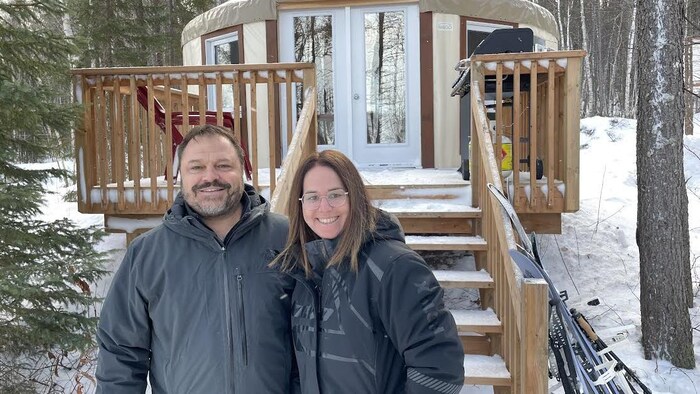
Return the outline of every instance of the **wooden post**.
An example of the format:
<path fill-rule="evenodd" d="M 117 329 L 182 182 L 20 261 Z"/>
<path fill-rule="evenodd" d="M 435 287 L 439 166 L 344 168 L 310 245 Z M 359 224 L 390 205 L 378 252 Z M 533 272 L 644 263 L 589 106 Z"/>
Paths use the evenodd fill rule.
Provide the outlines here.
<path fill-rule="evenodd" d="M 107 151 L 107 131 L 106 108 L 106 101 L 104 91 L 103 80 L 103 76 L 97 76 L 96 91 L 96 102 L 97 107 L 96 114 L 96 139 L 98 147 L 97 151 L 99 168 L 98 174 L 101 193 L 101 208 L 106 211 L 109 200 L 107 186 L 107 180 L 109 177 L 109 165 Z"/>
<path fill-rule="evenodd" d="M 531 208 L 536 207 L 537 186 L 536 171 L 537 150 L 538 138 L 537 140 L 538 132 L 537 128 L 538 126 L 537 118 L 538 120 L 538 91 L 537 87 L 538 73 L 538 68 L 537 59 L 530 60 L 530 121 L 529 144 L 530 198 L 529 204 Z"/>
<path fill-rule="evenodd" d="M 114 115 L 113 120 L 112 161 L 113 171 L 112 175 L 117 185 L 117 204 L 118 210 L 125 210 L 125 202 L 124 173 L 125 159 L 124 138 L 124 134 L 122 114 L 122 103 L 120 83 L 117 77 L 113 81 L 112 111 Z"/>
<path fill-rule="evenodd" d="M 285 104 L 286 111 L 287 143 L 288 147 L 291 142 L 292 138 L 293 130 L 292 111 L 294 99 L 292 88 L 292 70 L 286 70 L 285 73 L 286 102 Z"/>
<path fill-rule="evenodd" d="M 174 189 L 175 175 L 179 169 L 174 167 L 174 155 L 173 148 L 174 146 L 172 128 L 172 95 L 170 81 L 170 74 L 166 74 L 164 79 L 165 123 L 165 139 L 166 171 L 167 175 L 166 179 L 167 189 L 167 204 L 170 205 L 174 202 Z"/>
<path fill-rule="evenodd" d="M 555 60 L 550 59 L 548 66 L 548 79 L 546 95 L 547 99 L 546 126 L 546 164 L 547 188 L 547 206 L 551 208 L 554 203 L 554 197 L 555 159 L 554 149 L 555 145 L 554 119 L 555 113 L 554 107 L 555 91 Z"/>
<path fill-rule="evenodd" d="M 548 393 L 548 378 L 547 374 L 548 364 L 548 315 L 549 311 L 548 296 L 548 287 L 544 279 L 524 279 L 522 285 L 522 312 L 523 325 L 521 343 L 522 349 L 521 353 L 524 359 L 524 369 L 521 375 L 521 387 L 523 393 Z"/>
<path fill-rule="evenodd" d="M 513 205 L 516 206 L 520 192 L 520 165 L 521 151 L 520 147 L 521 141 L 521 119 L 522 109 L 520 84 L 521 86 L 521 65 L 519 61 L 516 61 L 514 65 L 513 76 L 513 105 L 512 109 L 513 115 L 512 144 L 513 181 L 513 187 L 514 191 L 512 197 Z"/>
<path fill-rule="evenodd" d="M 148 175 L 150 178 L 151 209 L 155 210 L 157 207 L 157 178 L 158 174 L 157 169 L 157 151 L 156 140 L 158 136 L 157 134 L 155 117 L 154 88 L 153 75 L 149 74 L 147 77 L 148 99 L 148 121 L 147 125 L 148 147 L 147 151 L 149 152 L 148 165 Z M 183 117 L 187 117 L 186 113 L 183 113 Z"/>
<path fill-rule="evenodd" d="M 83 176 L 84 183 L 81 190 L 81 182 L 78 182 L 78 194 L 79 208 L 80 212 L 91 212 L 92 204 L 91 191 L 96 182 L 96 161 L 95 142 L 94 89 L 88 85 L 86 76 L 82 75 L 76 83 L 81 87 L 82 92 L 82 102 L 84 114 L 83 119 L 83 129 L 76 131 L 76 156 L 79 160 L 78 174 Z"/>
<path fill-rule="evenodd" d="M 141 163 L 140 142 L 141 138 L 140 123 L 140 107 L 137 96 L 137 90 L 136 77 L 132 74 L 129 81 L 130 85 L 131 103 L 131 125 L 129 145 L 129 159 L 130 177 L 134 184 L 134 202 L 137 210 L 141 208 L 141 191 L 140 187 L 141 171 Z"/>
<path fill-rule="evenodd" d="M 312 97 L 313 108 L 307 143 L 305 146 L 305 156 L 314 152 L 315 152 L 317 147 L 318 113 L 316 105 L 317 103 L 316 76 L 315 69 L 305 69 L 303 73 L 303 87 L 305 95 L 304 100 L 305 102 L 310 94 Z M 313 88 L 315 89 L 308 89 Z"/>
<path fill-rule="evenodd" d="M 565 164 L 564 162 L 565 173 L 564 180 L 566 188 L 564 199 L 564 212 L 576 212 L 579 208 L 579 173 L 580 161 L 579 157 L 580 151 L 580 72 L 582 57 L 569 57 L 567 60 L 567 68 L 565 72 L 565 85 L 563 97 L 565 126 L 562 135 L 566 142 L 565 143 L 567 150 L 564 156 Z"/>
<path fill-rule="evenodd" d="M 267 76 L 267 95 L 268 123 L 269 158 L 270 194 L 271 196 L 276 184 L 276 178 L 277 148 L 276 144 L 277 138 L 277 133 L 275 119 L 276 119 L 275 106 L 275 92 L 276 86 L 274 82 L 274 78 L 275 70 L 269 70 Z"/>
<path fill-rule="evenodd" d="M 252 182 L 255 189 L 259 191 L 259 182 L 258 169 L 259 165 L 258 156 L 258 141 L 257 118 L 257 110 L 258 106 L 257 93 L 257 71 L 251 71 L 250 82 L 250 88 L 251 92 L 250 99 L 250 114 L 251 136 L 251 145 L 249 148 L 249 153 L 251 156 L 251 162 L 253 170 L 253 178 Z"/>

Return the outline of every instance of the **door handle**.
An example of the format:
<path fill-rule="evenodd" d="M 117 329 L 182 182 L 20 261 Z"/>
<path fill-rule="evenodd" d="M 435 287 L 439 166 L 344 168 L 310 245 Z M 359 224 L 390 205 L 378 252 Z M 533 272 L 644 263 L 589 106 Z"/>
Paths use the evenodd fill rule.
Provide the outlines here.
<path fill-rule="evenodd" d="M 358 95 L 357 93 L 353 95 L 353 99 L 355 100 L 359 100 L 360 97 L 359 94 Z"/>

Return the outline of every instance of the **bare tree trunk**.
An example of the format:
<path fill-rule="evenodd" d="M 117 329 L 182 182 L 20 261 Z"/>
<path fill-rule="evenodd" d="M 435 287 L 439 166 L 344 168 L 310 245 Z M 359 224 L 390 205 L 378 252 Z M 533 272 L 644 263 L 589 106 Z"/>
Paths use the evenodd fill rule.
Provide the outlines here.
<path fill-rule="evenodd" d="M 642 321 L 642 342 L 645 358 L 669 359 L 676 367 L 694 368 L 695 364 L 688 307 L 691 303 L 688 214 L 688 202 L 683 169 L 683 59 L 682 52 L 683 24 L 679 23 L 683 14 L 683 0 L 638 0 L 637 28 L 638 112 L 637 141 L 638 203 L 637 240 L 640 256 L 640 298 Z"/>
<path fill-rule="evenodd" d="M 636 80 L 635 76 L 636 70 L 634 66 L 634 54 L 637 52 L 634 50 L 636 42 L 635 40 L 637 7 L 635 3 L 632 12 L 632 20 L 628 40 L 628 46 L 629 44 L 626 68 L 627 71 L 625 75 L 626 76 L 624 84 L 625 90 L 624 97 L 625 101 L 624 112 L 625 116 L 629 116 L 634 117 L 636 112 L 633 105 L 636 101 L 633 96 L 634 92 L 636 92 Z"/>

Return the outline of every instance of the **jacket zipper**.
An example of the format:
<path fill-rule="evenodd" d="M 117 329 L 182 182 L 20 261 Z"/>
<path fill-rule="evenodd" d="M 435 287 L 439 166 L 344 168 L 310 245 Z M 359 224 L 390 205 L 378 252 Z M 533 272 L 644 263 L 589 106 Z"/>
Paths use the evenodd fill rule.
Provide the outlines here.
<path fill-rule="evenodd" d="M 229 280 L 228 270 L 226 264 L 226 247 L 221 246 L 223 257 L 222 268 L 223 272 L 224 290 L 225 310 L 226 323 L 227 355 L 226 359 L 228 363 L 225 375 L 225 379 L 226 387 L 230 387 L 233 393 L 235 393 L 234 381 L 228 371 L 234 371 L 233 364 L 233 350 L 232 325 L 231 321 L 232 321 L 230 301 Z"/>
<path fill-rule="evenodd" d="M 238 295 L 238 313 L 239 327 L 241 335 L 242 343 L 241 348 L 243 364 L 246 367 L 248 363 L 247 346 L 247 334 L 246 330 L 245 317 L 243 297 L 243 276 L 240 272 L 240 268 L 236 268 L 237 275 L 236 275 Z"/>

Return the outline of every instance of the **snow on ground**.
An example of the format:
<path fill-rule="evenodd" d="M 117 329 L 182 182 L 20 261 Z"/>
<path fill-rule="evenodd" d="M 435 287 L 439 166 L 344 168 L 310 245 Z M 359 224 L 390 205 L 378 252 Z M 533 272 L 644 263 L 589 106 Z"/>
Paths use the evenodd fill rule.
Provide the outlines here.
<path fill-rule="evenodd" d="M 639 305 L 639 278 L 638 253 L 634 237 L 636 224 L 636 182 L 635 135 L 636 121 L 596 117 L 582 120 L 580 188 L 581 197 L 580 209 L 576 214 L 563 214 L 561 235 L 540 235 L 539 240 L 545 266 L 560 290 L 566 290 L 570 298 L 568 305 L 579 309 L 599 332 L 607 328 L 634 324 L 638 329 L 630 333 L 630 339 L 614 350 L 629 366 L 633 368 L 655 393 L 700 393 L 700 367 L 693 370 L 681 370 L 664 361 L 646 361 L 642 356 Z M 698 286 L 700 282 L 700 133 L 696 127 L 696 135 L 685 137 L 685 170 L 689 192 L 689 222 L 691 246 L 691 261 L 699 261 L 694 267 L 695 307 L 691 309 L 691 320 L 694 330 L 696 362 L 700 366 L 700 302 Z M 102 224 L 102 215 L 86 215 L 78 213 L 76 203 L 63 201 L 61 196 L 72 189 L 55 180 L 48 186 L 59 194 L 47 196 L 44 218 L 49 219 L 68 217 L 83 226 Z M 121 234 L 109 234 L 98 248 L 112 254 L 108 269 L 116 269 L 124 255 L 125 237 Z M 452 294 L 452 301 L 468 303 L 474 300 L 474 293 Z M 103 297 L 110 282 L 109 278 L 96 285 L 96 294 Z M 365 176 L 372 179 L 388 176 L 384 170 Z M 597 306 L 590 306 L 586 303 L 596 297 L 601 303 Z M 89 381 L 83 380 L 87 393 L 91 392 Z M 464 392 L 490 392 L 473 388 Z M 700 113 L 695 119 L 700 125 Z M 466 266 L 474 262 L 457 263 Z"/>
<path fill-rule="evenodd" d="M 581 133 L 580 209 L 576 214 L 563 214 L 561 235 L 540 235 L 539 240 L 545 266 L 560 290 L 566 290 L 570 298 L 568 305 L 581 311 L 598 331 L 613 327 L 634 324 L 638 329 L 630 333 L 629 341 L 615 351 L 647 384 L 656 393 L 700 393 L 700 369 L 681 370 L 664 361 L 647 361 L 642 358 L 639 297 L 639 255 L 635 240 L 637 199 L 636 178 L 636 121 L 596 117 L 582 120 Z M 700 132 L 685 138 L 685 171 L 689 192 L 689 221 L 692 262 L 700 259 Z M 700 304 L 698 293 L 700 263 L 694 266 L 695 307 L 690 310 L 694 336 L 696 363 L 700 366 Z M 587 302 L 595 298 L 601 302 L 599 306 L 588 306 Z"/>

